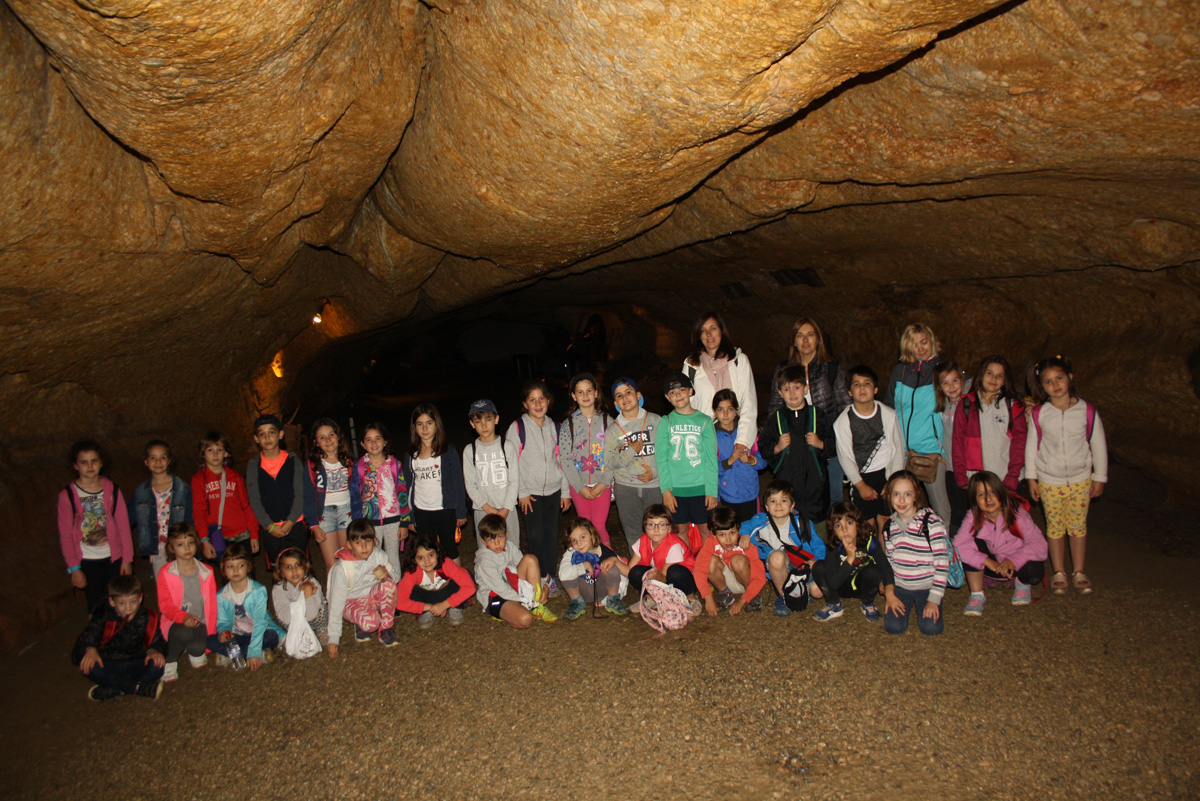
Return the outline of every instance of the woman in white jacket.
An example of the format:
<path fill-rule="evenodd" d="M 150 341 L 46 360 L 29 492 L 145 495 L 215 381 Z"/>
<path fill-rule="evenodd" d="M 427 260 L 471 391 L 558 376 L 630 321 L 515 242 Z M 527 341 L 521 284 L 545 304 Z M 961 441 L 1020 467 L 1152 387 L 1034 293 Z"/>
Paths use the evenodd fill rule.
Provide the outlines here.
<path fill-rule="evenodd" d="M 740 415 L 734 453 L 749 452 L 756 438 L 758 405 L 754 380 L 749 359 L 730 339 L 725 323 L 718 313 L 711 311 L 701 315 L 694 326 L 692 353 L 684 360 L 683 371 L 693 383 L 694 393 L 692 400 L 693 408 L 713 418 L 712 400 L 717 391 L 726 388 L 731 389 L 738 398 Z"/>

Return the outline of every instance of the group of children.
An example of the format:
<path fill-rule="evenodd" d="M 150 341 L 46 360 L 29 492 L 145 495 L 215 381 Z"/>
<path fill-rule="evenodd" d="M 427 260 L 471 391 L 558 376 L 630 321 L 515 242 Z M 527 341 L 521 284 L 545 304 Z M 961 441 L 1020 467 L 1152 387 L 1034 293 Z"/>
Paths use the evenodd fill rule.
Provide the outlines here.
<path fill-rule="evenodd" d="M 412 614 L 421 629 L 442 621 L 458 626 L 469 603 L 515 629 L 558 619 L 546 601 L 565 591 L 569 621 L 593 608 L 617 615 L 645 611 L 625 603 L 626 590 L 661 581 L 687 597 L 691 615 L 760 610 L 768 579 L 774 590 L 774 613 L 783 617 L 821 601 L 813 616 L 822 622 L 840 617 L 845 598 L 857 598 L 867 621 L 883 619 L 886 632 L 903 633 L 913 612 L 922 633 L 943 631 L 942 602 L 954 565 L 961 565 L 971 593 L 964 614 L 982 614 L 985 582 L 1014 582 L 1013 604 L 1028 604 L 1051 556 L 1055 592 L 1066 591 L 1062 533 L 1071 533 L 1073 562 L 1082 565 L 1087 500 L 1105 467 L 1103 431 L 1094 408 L 1076 396 L 1069 361 L 1054 356 L 1035 367 L 1029 426 L 1003 365 L 986 359 L 972 385 L 954 365 L 939 360 L 931 369 L 938 436 L 947 440 L 937 478 L 959 489 L 962 523 L 931 508 L 929 477 L 915 475 L 898 411 L 876 399 L 879 379 L 866 365 L 846 370 L 850 402 L 832 422 L 812 403 L 804 366 L 782 365 L 775 384 L 782 401 L 747 448 L 736 393 L 728 387 L 712 392 L 711 409 L 696 409 L 692 376 L 668 373 L 663 390 L 672 411 L 662 417 L 646 411 L 638 382 L 623 376 L 610 385 L 617 409 L 611 413 L 597 379 L 584 372 L 570 381 L 571 408 L 562 424 L 550 419 L 551 392 L 540 380 L 524 386 L 521 416 L 500 436 L 498 408 L 487 398 L 471 404 L 467 417 L 477 437 L 459 453 L 449 443 L 438 409 L 422 403 L 411 414 L 409 446 L 396 456 L 386 426 L 372 422 L 362 431 L 362 457 L 352 458 L 336 421 L 317 420 L 306 457 L 283 449 L 283 424 L 271 414 L 254 421 L 258 451 L 243 477 L 231 467 L 229 440 L 215 431 L 200 442 L 201 468 L 188 484 L 170 473 L 171 448 L 157 439 L 144 449 L 150 479 L 137 488 L 128 507 L 114 484 L 101 475 L 101 448 L 91 440 L 75 444 L 71 459 L 79 477 L 59 495 L 59 537 L 72 584 L 83 590 L 94 616 L 75 647 L 74 660 L 93 682 L 93 699 L 134 693 L 157 698 L 163 681 L 174 681 L 185 650 L 193 669 L 207 665 L 207 655 L 255 671 L 281 647 L 293 656 L 338 655 L 344 620 L 353 624 L 355 640 L 395 645 L 395 614 Z M 142 609 L 130 516 L 156 579 L 158 612 Z M 1005 406 L 1011 444 L 992 442 L 970 416 Z M 1052 538 L 1048 546 L 1014 483 L 1027 478 L 1031 497 L 1044 503 Z M 459 549 L 470 500 L 477 538 L 473 573 L 462 567 Z M 835 457 L 849 487 L 849 499 L 830 503 L 829 460 Z M 615 498 L 629 557 L 614 550 L 605 524 Z M 325 588 L 313 574 L 307 550 L 311 533 L 328 568 Z M 275 581 L 270 592 L 253 578 L 254 555 L 261 552 Z M 573 505 L 575 512 L 560 559 L 559 517 Z M 1003 450 L 1023 456 L 1020 470 L 989 457 Z M 520 552 L 518 512 L 524 520 L 529 553 Z M 760 472 L 768 467 L 775 477 L 760 494 Z"/>

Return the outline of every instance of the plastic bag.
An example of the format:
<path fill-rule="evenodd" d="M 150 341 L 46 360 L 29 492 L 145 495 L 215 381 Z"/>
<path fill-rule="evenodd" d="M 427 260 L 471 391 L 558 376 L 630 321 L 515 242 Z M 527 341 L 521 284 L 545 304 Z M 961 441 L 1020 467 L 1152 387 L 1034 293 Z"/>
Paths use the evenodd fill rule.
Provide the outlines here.
<path fill-rule="evenodd" d="M 291 620 L 286 636 L 284 646 L 287 655 L 296 659 L 310 658 L 320 652 L 321 648 L 319 641 L 306 618 L 306 599 L 302 596 L 291 602 L 290 609 Z"/>

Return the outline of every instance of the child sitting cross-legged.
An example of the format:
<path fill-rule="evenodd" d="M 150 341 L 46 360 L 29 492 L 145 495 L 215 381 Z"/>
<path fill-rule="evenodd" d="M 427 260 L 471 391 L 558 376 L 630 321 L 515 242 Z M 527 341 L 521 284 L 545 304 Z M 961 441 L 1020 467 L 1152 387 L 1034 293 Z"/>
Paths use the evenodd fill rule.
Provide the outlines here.
<path fill-rule="evenodd" d="M 707 539 L 696 556 L 693 572 L 693 576 L 704 604 L 705 612 L 710 616 L 716 616 L 719 609 L 728 609 L 731 616 L 746 610 L 757 611 L 761 609 L 761 593 L 766 583 L 766 576 L 762 561 L 753 550 L 739 544 L 740 536 L 737 511 L 729 506 L 719 506 L 708 515 L 708 527 L 712 536 Z M 710 584 L 718 590 L 714 595 L 710 588 Z"/>
<path fill-rule="evenodd" d="M 777 616 L 789 616 L 794 609 L 787 602 L 788 593 L 784 587 L 793 587 L 793 603 L 797 611 L 806 607 L 813 586 L 809 580 L 812 566 L 826 555 L 825 543 L 818 537 L 816 527 L 812 522 L 797 514 L 793 487 L 788 481 L 771 481 L 763 492 L 763 506 L 767 511 L 760 513 L 742 525 L 741 533 L 756 547 L 778 596 L 773 607 Z"/>
<path fill-rule="evenodd" d="M 644 532 L 628 564 L 616 563 L 617 567 L 640 593 L 645 581 L 656 580 L 674 587 L 688 596 L 693 614 L 699 614 L 701 607 L 697 596 L 697 587 L 692 571 L 696 560 L 682 539 L 673 532 L 673 515 L 665 504 L 656 504 L 650 506 L 643 515 L 642 527 Z"/>
<path fill-rule="evenodd" d="M 249 577 L 252 557 L 249 549 L 242 543 L 235 542 L 228 545 L 220 560 L 221 571 L 229 582 L 217 593 L 217 633 L 208 637 L 208 650 L 217 653 L 217 665 L 229 665 L 230 644 L 236 642 L 251 671 L 256 671 L 262 664 L 265 651 L 273 653 L 282 641 L 284 632 L 275 622 L 268 610 L 268 594 L 265 587 Z"/>
<path fill-rule="evenodd" d="M 823 597 L 826 602 L 824 607 L 814 612 L 813 617 L 823 623 L 843 615 L 842 597 L 853 597 L 861 599 L 863 616 L 872 623 L 883 617 L 874 603 L 881 585 L 894 585 L 893 572 L 881 544 L 874 535 L 871 525 L 853 503 L 838 502 L 833 505 L 830 512 L 827 540 L 828 547 L 824 559 L 814 564 L 813 575 L 817 587 L 813 592 L 814 597 Z"/>
<path fill-rule="evenodd" d="M 488 514 L 479 521 L 478 528 L 484 547 L 475 553 L 475 571 L 477 582 L 477 599 L 485 612 L 517 629 L 529 628 L 535 618 L 547 622 L 554 622 L 559 618 L 544 605 L 549 593 L 548 587 L 542 581 L 537 558 L 532 555 L 523 555 L 514 541 L 509 539 L 506 521 L 498 515 Z"/>
<path fill-rule="evenodd" d="M 441 619 L 448 619 L 451 626 L 459 626 L 463 621 L 463 609 L 477 588 L 468 570 L 445 558 L 435 532 L 421 531 L 410 538 L 402 555 L 402 577 L 397 594 L 397 611 L 415 614 L 420 629 L 428 629 Z"/>
<path fill-rule="evenodd" d="M 602 543 L 599 532 L 591 521 L 581 517 L 572 522 L 569 528 L 569 541 L 571 546 L 564 554 L 558 567 L 558 579 L 570 600 L 565 616 L 570 621 L 585 615 L 589 602 L 597 608 L 602 607 L 617 615 L 625 615 L 630 611 L 622 600 L 629 581 L 617 566 L 623 561 L 609 546 Z"/>
<path fill-rule="evenodd" d="M 331 659 L 338 655 L 343 619 L 355 625 L 355 642 L 364 642 L 372 639 L 372 633 L 377 631 L 379 640 L 387 648 L 397 644 L 393 628 L 396 605 L 398 576 L 385 552 L 378 547 L 375 529 L 369 520 L 358 519 L 351 522 L 347 529 L 347 546 L 337 552 L 337 560 L 327 576 L 329 599 L 328 642 L 326 649 Z"/>
<path fill-rule="evenodd" d="M 117 575 L 108 582 L 108 603 L 96 607 L 90 622 L 78 638 L 72 652 L 72 660 L 94 684 L 87 695 L 91 700 L 102 701 L 125 695 L 135 695 L 156 699 L 161 695 L 165 645 L 157 624 L 158 614 L 142 608 L 142 593 L 140 581 L 133 575 Z"/>

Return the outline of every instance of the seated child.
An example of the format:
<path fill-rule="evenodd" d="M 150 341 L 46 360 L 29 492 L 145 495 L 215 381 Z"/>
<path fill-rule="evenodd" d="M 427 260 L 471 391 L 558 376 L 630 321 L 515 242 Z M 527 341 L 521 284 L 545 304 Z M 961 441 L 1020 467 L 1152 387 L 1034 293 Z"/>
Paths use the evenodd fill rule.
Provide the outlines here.
<path fill-rule="evenodd" d="M 748 552 L 739 543 L 738 513 L 730 506 L 719 506 L 708 515 L 708 526 L 712 536 L 707 539 L 695 559 L 693 576 L 704 604 L 705 612 L 710 616 L 716 616 L 719 609 L 729 609 L 730 615 L 736 615 L 746 609 L 757 611 L 761 609 L 761 593 L 766 583 L 766 576 L 762 561 L 754 551 Z M 710 584 L 718 590 L 714 595 L 710 589 Z"/>
<path fill-rule="evenodd" d="M 164 440 L 151 440 L 144 449 L 144 461 L 151 477 L 134 489 L 129 510 L 132 525 L 137 530 L 137 544 L 141 555 L 150 557 L 152 575 L 156 576 L 168 560 L 166 549 L 168 530 L 171 525 L 183 522 L 191 523 L 193 519 L 193 503 L 189 484 L 171 473 L 172 453 L 170 446 Z"/>
<path fill-rule="evenodd" d="M 629 564 L 616 563 L 617 568 L 640 593 L 646 580 L 661 581 L 678 589 L 688 596 L 693 613 L 698 615 L 701 607 L 696 595 L 698 590 L 692 572 L 696 560 L 684 542 L 672 529 L 673 515 L 665 504 L 657 504 L 649 507 L 643 515 L 642 526 L 644 533 L 640 539 Z"/>
<path fill-rule="evenodd" d="M 196 559 L 201 546 L 198 533 L 192 523 L 174 523 L 168 531 L 166 547 L 167 562 L 158 572 L 156 580 L 158 604 L 161 617 L 161 630 L 167 644 L 163 681 L 177 681 L 179 657 L 186 651 L 193 670 L 207 666 L 207 639 L 217 631 L 217 586 L 213 569 Z"/>
<path fill-rule="evenodd" d="M 485 547 L 475 554 L 475 570 L 477 581 L 476 596 L 485 613 L 518 629 L 528 628 L 536 618 L 545 622 L 555 622 L 558 618 L 544 603 L 549 596 L 548 586 L 542 581 L 538 560 L 532 555 L 522 555 L 515 541 L 509 539 L 506 521 L 498 515 L 489 514 L 480 519 L 478 530 Z"/>
<path fill-rule="evenodd" d="M 417 615 L 418 627 L 428 630 L 438 619 L 447 618 L 453 627 L 463 623 L 463 609 L 476 589 L 476 584 L 468 571 L 451 560 L 446 559 L 435 532 L 422 531 L 410 537 L 403 555 L 402 567 L 403 575 L 399 586 L 396 607 L 398 612 L 405 612 Z"/>
<path fill-rule="evenodd" d="M 888 500 L 893 513 L 884 526 L 881 536 L 894 576 L 894 585 L 885 585 L 885 631 L 890 634 L 902 634 L 908 629 L 910 612 L 917 611 L 920 631 L 927 635 L 938 635 L 945 629 L 941 606 L 946 587 L 949 569 L 948 542 L 944 524 L 929 506 L 923 484 L 906 469 L 892 475 L 884 489 L 884 496 Z"/>
<path fill-rule="evenodd" d="M 616 566 L 621 560 L 610 547 L 602 543 L 599 532 L 591 521 L 581 517 L 572 522 L 569 528 L 569 541 L 571 546 L 564 554 L 559 565 L 559 582 L 570 598 L 565 617 L 569 620 L 574 620 L 584 615 L 589 603 L 602 607 L 617 615 L 625 615 L 630 611 L 622 600 L 629 581 Z"/>
<path fill-rule="evenodd" d="M 768 418 L 764 425 L 759 446 L 770 461 L 776 479 L 791 483 L 796 508 L 801 517 L 815 524 L 820 535 L 824 536 L 829 497 L 826 454 L 836 452 L 835 436 L 830 422 L 819 408 L 806 402 L 808 389 L 806 368 L 799 364 L 790 364 L 780 371 L 777 385 L 785 405 Z"/>
<path fill-rule="evenodd" d="M 81 672 L 95 683 L 88 691 L 89 699 L 101 701 L 124 695 L 135 695 L 156 699 L 161 695 L 165 644 L 158 628 L 158 614 L 141 607 L 142 594 L 140 581 L 133 575 L 117 575 L 108 582 L 108 603 L 96 607 L 90 621 L 78 638 L 72 652 L 72 662 L 80 667 Z"/>
<path fill-rule="evenodd" d="M 793 488 L 787 481 L 771 481 L 763 492 L 763 505 L 766 510 L 742 525 L 741 532 L 756 547 L 778 596 L 774 606 L 775 615 L 786 616 L 806 608 L 812 587 L 810 581 L 812 564 L 825 557 L 825 545 L 818 536 L 816 526 L 810 521 L 796 514 Z"/>
<path fill-rule="evenodd" d="M 382 549 L 378 548 L 374 526 L 366 519 L 358 519 L 351 522 L 347 529 L 347 546 L 337 552 L 337 560 L 327 576 L 329 595 L 327 652 L 331 659 L 337 657 L 342 630 L 343 619 L 355 625 L 355 642 L 366 642 L 377 630 L 379 641 L 387 648 L 397 644 L 393 629 L 398 575 L 393 569 L 387 556 Z"/>
<path fill-rule="evenodd" d="M 816 586 L 812 596 L 825 599 L 825 606 L 813 613 L 814 618 L 823 623 L 843 615 L 842 597 L 852 597 L 860 599 L 864 616 L 873 623 L 882 617 L 874 602 L 881 586 L 894 584 L 892 569 L 880 543 L 874 535 L 870 524 L 852 503 L 837 502 L 831 508 L 827 538 L 828 547 L 824 559 L 814 565 L 813 575 Z"/>
<path fill-rule="evenodd" d="M 1032 599 L 1031 585 L 1042 582 L 1045 575 L 1044 563 L 1048 556 L 1047 541 L 1024 505 L 1010 493 L 996 474 L 982 470 L 972 475 L 967 491 L 971 506 L 953 542 L 958 550 L 971 594 L 963 614 L 970 616 L 981 616 L 985 603 L 984 578 L 1014 581 L 1012 605 L 1029 605 Z"/>
<path fill-rule="evenodd" d="M 319 581 L 311 574 L 311 564 L 306 554 L 298 549 L 289 548 L 280 553 L 273 572 L 276 582 L 272 588 L 271 595 L 276 618 L 286 631 L 290 628 L 292 621 L 292 604 L 303 597 L 305 607 L 305 618 L 323 648 L 328 644 L 328 604 Z"/>
<path fill-rule="evenodd" d="M 264 650 L 271 652 L 281 644 L 284 632 L 275 622 L 268 611 L 268 594 L 266 588 L 249 577 L 252 563 L 251 550 L 242 543 L 230 543 L 220 559 L 220 568 L 228 582 L 217 594 L 217 633 L 208 638 L 208 649 L 217 654 L 217 665 L 228 665 L 230 644 L 236 642 L 251 672 L 262 666 Z"/>
<path fill-rule="evenodd" d="M 850 499 L 868 522 L 873 523 L 876 531 L 881 531 L 889 512 L 886 500 L 881 494 L 888 477 L 905 466 L 905 448 L 896 413 L 892 408 L 876 401 L 878 382 L 875 372 L 865 365 L 858 365 L 848 371 L 852 404 L 845 408 L 834 423 L 837 457 L 851 487 Z"/>

